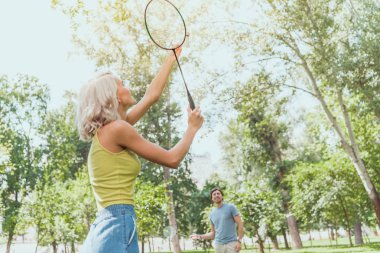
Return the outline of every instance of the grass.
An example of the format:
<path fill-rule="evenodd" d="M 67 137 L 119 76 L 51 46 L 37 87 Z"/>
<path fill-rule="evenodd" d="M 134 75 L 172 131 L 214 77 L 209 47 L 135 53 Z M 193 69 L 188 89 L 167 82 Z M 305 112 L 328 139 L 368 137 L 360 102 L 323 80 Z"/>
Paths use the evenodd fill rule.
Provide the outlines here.
<path fill-rule="evenodd" d="M 298 250 L 286 250 L 283 245 L 280 245 L 280 250 L 276 251 L 268 247 L 268 244 L 266 244 L 265 253 L 273 252 L 278 253 L 360 253 L 364 253 L 369 252 L 373 253 L 376 252 L 380 253 L 380 238 L 374 237 L 370 239 L 369 243 L 367 238 L 365 245 L 359 246 L 349 247 L 349 243 L 348 238 L 339 238 L 337 246 L 335 241 L 323 240 L 315 240 L 311 242 L 309 241 L 303 242 L 303 248 Z M 253 247 L 253 248 L 249 247 L 248 249 L 244 249 L 239 252 L 242 253 L 254 253 L 258 252 L 257 248 Z M 192 250 L 193 251 L 181 251 L 184 253 L 197 253 L 208 252 L 201 250 L 196 251 Z M 214 253 L 214 249 L 210 249 L 209 253 Z M 172 253 L 170 252 L 164 252 L 167 253 Z M 354 244 L 354 238 L 353 241 Z"/>

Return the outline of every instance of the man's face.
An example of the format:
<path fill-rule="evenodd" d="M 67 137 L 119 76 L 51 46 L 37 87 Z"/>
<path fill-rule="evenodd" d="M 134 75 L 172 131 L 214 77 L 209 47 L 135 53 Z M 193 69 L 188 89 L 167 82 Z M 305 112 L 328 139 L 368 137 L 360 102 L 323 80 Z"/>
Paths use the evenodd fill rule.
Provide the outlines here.
<path fill-rule="evenodd" d="M 213 192 L 212 195 L 212 201 L 216 204 L 218 204 L 222 202 L 223 201 L 223 197 L 220 191 L 217 190 Z"/>

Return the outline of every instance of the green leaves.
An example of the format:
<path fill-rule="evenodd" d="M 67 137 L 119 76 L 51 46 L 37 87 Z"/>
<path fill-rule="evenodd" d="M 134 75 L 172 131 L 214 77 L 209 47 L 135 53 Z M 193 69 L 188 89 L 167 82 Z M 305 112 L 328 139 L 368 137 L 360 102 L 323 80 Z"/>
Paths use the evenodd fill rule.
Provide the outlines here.
<path fill-rule="evenodd" d="M 292 210 L 302 221 L 304 225 L 309 226 L 322 223 L 326 226 L 347 226 L 347 222 L 353 225 L 356 218 L 360 217 L 364 220 L 369 221 L 372 215 L 367 212 L 370 205 L 366 197 L 366 193 L 355 170 L 348 159 L 341 154 L 333 156 L 328 160 L 313 164 L 307 163 L 300 163 L 287 178 L 291 186 L 292 192 Z"/>
<path fill-rule="evenodd" d="M 22 221 L 20 225 L 25 227 L 34 226 L 37 228 L 37 241 L 42 245 L 50 245 L 59 243 L 64 244 L 69 244 L 73 242 L 82 242 L 86 236 L 92 222 L 95 217 L 96 207 L 86 169 L 82 172 L 78 173 L 76 179 L 68 180 L 64 183 L 60 181 L 50 184 L 41 185 L 31 194 L 29 199 L 25 201 L 22 209 L 21 220 Z"/>
<path fill-rule="evenodd" d="M 67 104 L 57 110 L 48 112 L 45 120 L 39 129 L 40 133 L 44 135 L 45 144 L 43 148 L 44 158 L 45 156 L 43 181 L 47 183 L 54 181 L 64 181 L 70 179 L 74 179 L 75 175 L 82 166 L 86 164 L 88 151 L 90 147 L 90 143 L 83 142 L 79 138 L 77 130 L 75 126 L 75 111 L 74 94 L 68 93 L 66 94 Z"/>
<path fill-rule="evenodd" d="M 135 205 L 137 216 L 137 225 L 139 229 L 139 236 L 143 238 L 147 238 L 149 236 L 161 236 L 160 231 L 162 232 L 164 230 L 165 218 L 166 211 L 164 207 L 168 200 L 166 198 L 164 185 L 160 185 L 156 186 L 150 183 L 142 182 L 139 180 L 136 185 Z"/>
<path fill-rule="evenodd" d="M 4 233 L 12 236 L 15 232 L 22 201 L 34 190 L 41 170 L 41 161 L 42 153 L 39 144 L 41 140 L 38 134 L 37 129 L 43 120 L 46 113 L 48 97 L 48 90 L 46 85 L 40 83 L 36 78 L 24 75 L 19 75 L 16 79 L 12 80 L 5 76 L 0 77 L 0 113 L 2 116 L 0 119 L 0 139 L 1 147 L 0 172 L 1 200 L 4 212 Z"/>
<path fill-rule="evenodd" d="M 264 179 L 261 183 L 258 179 L 255 183 L 246 183 L 242 186 L 240 191 L 230 191 L 226 194 L 231 202 L 236 204 L 244 222 L 244 227 L 250 237 L 260 235 L 260 240 L 264 240 L 268 234 L 278 234 L 283 223 L 284 217 L 280 210 L 282 210 L 281 197 L 277 192 L 269 191 L 270 187 Z"/>

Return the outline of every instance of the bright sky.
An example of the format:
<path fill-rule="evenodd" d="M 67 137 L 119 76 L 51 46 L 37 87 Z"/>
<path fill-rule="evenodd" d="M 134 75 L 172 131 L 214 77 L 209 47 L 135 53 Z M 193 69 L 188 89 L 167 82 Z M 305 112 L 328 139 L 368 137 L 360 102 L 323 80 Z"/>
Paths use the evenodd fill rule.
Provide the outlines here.
<path fill-rule="evenodd" d="M 51 100 L 50 108 L 57 108 L 65 103 L 62 97 L 65 90 L 79 91 L 80 86 L 93 76 L 94 72 L 94 65 L 83 56 L 79 55 L 73 55 L 69 57 L 69 53 L 76 51 L 70 40 L 70 31 L 68 18 L 59 12 L 51 9 L 49 0 L 40 0 L 36 1 L 24 0 L 0 1 L 0 30 L 1 34 L 0 47 L 0 75 L 4 74 L 13 77 L 18 73 L 36 76 L 40 81 L 47 84 L 50 88 Z M 197 154 L 201 154 L 206 152 L 210 152 L 212 161 L 215 162 L 220 158 L 220 150 L 217 138 L 218 133 L 214 133 L 208 135 L 204 138 L 197 138 L 193 145 L 192 151 Z"/>
<path fill-rule="evenodd" d="M 90 78 L 93 73 L 93 65 L 82 56 L 68 56 L 74 49 L 70 41 L 69 28 L 69 21 L 60 13 L 51 9 L 49 0 L 30 1 L 24 0 L 0 1 L 0 29 L 1 33 L 0 60 L 0 73 L 9 75 L 11 77 L 18 73 L 33 75 L 37 77 L 40 81 L 49 85 L 51 92 L 51 106 L 55 108 L 63 104 L 61 98 L 65 90 L 69 90 L 78 91 L 80 85 Z"/>

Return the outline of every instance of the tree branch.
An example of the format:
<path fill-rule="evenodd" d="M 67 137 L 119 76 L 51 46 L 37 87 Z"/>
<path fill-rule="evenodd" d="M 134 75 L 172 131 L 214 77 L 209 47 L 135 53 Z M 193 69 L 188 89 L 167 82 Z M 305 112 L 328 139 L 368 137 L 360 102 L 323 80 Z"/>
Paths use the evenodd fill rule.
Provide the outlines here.
<path fill-rule="evenodd" d="M 345 123 L 348 133 L 351 144 L 351 148 L 353 149 L 353 153 L 357 161 L 361 160 L 360 156 L 360 152 L 358 146 L 356 142 L 355 137 L 352 126 L 348 111 L 346 105 L 344 104 L 342 92 L 343 93 L 342 89 L 341 88 L 338 92 L 338 101 L 340 106 L 343 113 Z"/>
<path fill-rule="evenodd" d="M 312 96 L 317 98 L 317 95 L 305 89 L 295 86 L 291 85 L 283 84 L 283 85 L 288 87 L 291 88 L 295 89 L 300 90 L 311 95 L 312 95 Z"/>
<path fill-rule="evenodd" d="M 300 51 L 296 44 L 293 45 L 283 37 L 277 34 L 277 38 L 282 41 L 286 45 L 294 52 L 301 61 L 304 69 L 312 85 L 315 92 L 316 97 L 320 102 L 322 106 L 322 107 L 331 123 L 333 127 L 339 136 L 341 141 L 342 145 L 347 151 L 351 149 L 349 143 L 343 133 L 343 132 L 336 119 L 333 115 L 324 99 L 322 94 L 318 86 L 315 78 L 306 60 Z M 292 39 L 292 37 L 290 34 L 290 39 Z"/>

